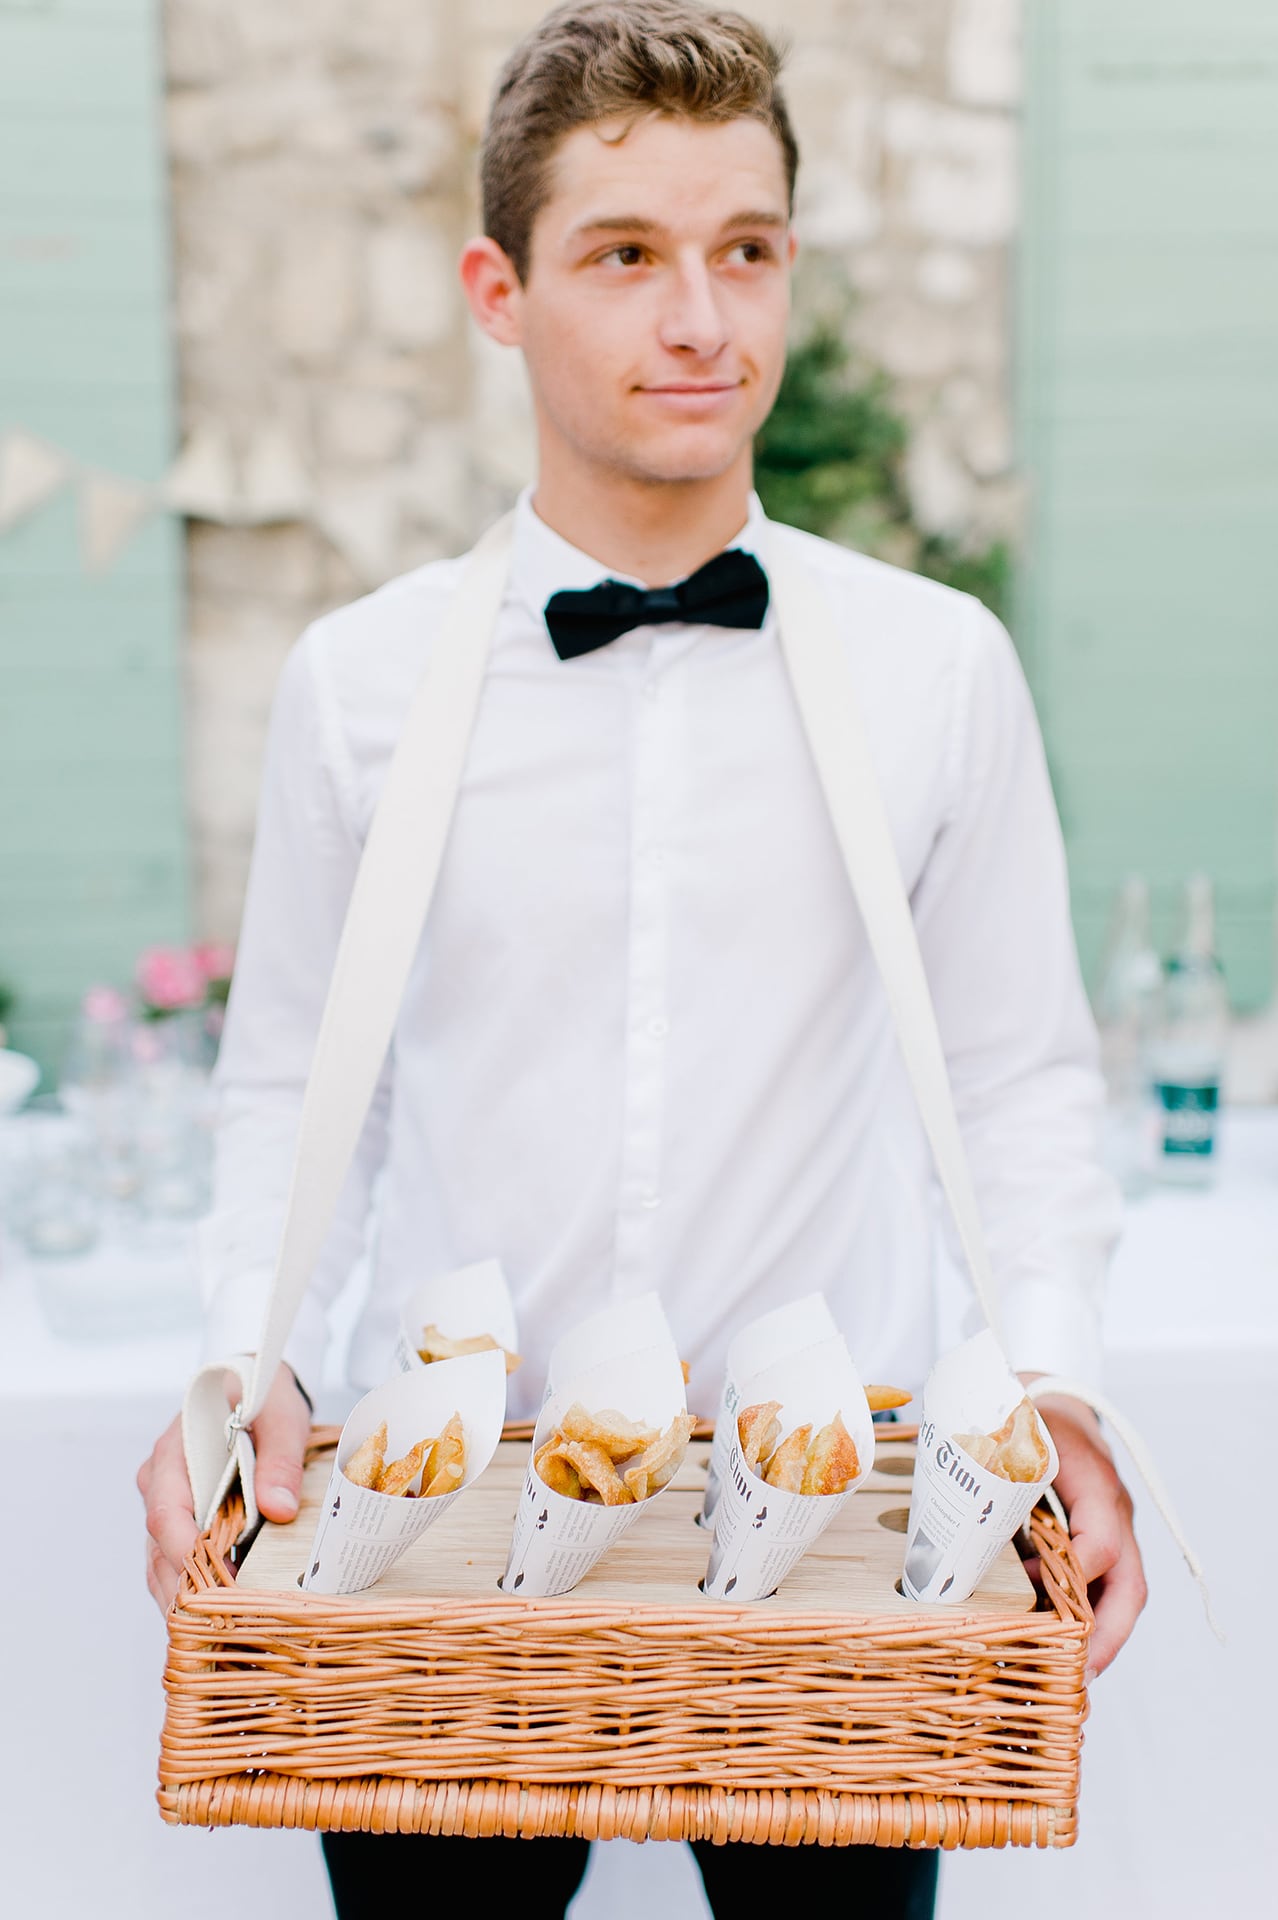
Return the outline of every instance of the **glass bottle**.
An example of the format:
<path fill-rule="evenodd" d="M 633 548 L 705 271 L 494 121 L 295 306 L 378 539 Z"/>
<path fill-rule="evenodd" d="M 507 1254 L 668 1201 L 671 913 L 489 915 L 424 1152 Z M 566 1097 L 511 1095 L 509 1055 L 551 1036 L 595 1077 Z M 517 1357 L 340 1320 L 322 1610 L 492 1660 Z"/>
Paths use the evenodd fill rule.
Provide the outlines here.
<path fill-rule="evenodd" d="M 1118 890 L 1094 1000 L 1107 1097 L 1101 1146 L 1107 1165 L 1125 1192 L 1132 1196 L 1150 1187 L 1150 1054 L 1159 1008 L 1162 968 L 1150 936 L 1149 888 L 1142 876 L 1130 875 Z"/>
<path fill-rule="evenodd" d="M 1180 1184 L 1205 1184 L 1211 1180 L 1216 1164 L 1217 1125 L 1230 1013 L 1227 989 L 1216 947 L 1213 887 L 1209 878 L 1199 873 L 1186 884 L 1183 932 L 1164 972 L 1161 1013 L 1152 1056 L 1152 1080 L 1156 1113 L 1155 1165 L 1158 1178 Z"/>

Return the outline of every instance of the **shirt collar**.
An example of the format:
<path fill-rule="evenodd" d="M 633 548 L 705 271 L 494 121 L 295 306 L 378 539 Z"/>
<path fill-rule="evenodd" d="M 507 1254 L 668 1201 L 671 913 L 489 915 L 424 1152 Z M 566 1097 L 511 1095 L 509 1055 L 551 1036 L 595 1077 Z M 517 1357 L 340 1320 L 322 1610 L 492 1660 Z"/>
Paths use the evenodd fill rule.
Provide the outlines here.
<path fill-rule="evenodd" d="M 509 597 L 523 604 L 536 619 L 542 620 L 546 603 L 554 593 L 563 590 L 588 590 L 608 578 L 643 587 L 648 583 L 607 566 L 556 533 L 534 512 L 531 486 L 520 493 L 514 511 L 514 540 L 508 586 Z M 725 544 L 725 550 L 737 547 L 761 557 L 764 548 L 766 517 L 757 494 L 751 493 L 746 521 L 739 533 Z"/>

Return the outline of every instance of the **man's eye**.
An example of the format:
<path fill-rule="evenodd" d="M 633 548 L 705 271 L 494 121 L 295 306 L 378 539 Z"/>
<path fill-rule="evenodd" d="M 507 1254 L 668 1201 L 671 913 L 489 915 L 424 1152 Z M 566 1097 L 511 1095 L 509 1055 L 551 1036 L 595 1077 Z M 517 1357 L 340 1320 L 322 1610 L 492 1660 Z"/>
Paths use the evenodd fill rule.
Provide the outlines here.
<path fill-rule="evenodd" d="M 644 255 L 642 247 L 636 244 L 622 244 L 612 249 L 604 257 L 626 267 L 638 266 L 642 262 Z"/>
<path fill-rule="evenodd" d="M 731 251 L 732 256 L 740 257 L 746 264 L 756 264 L 771 257 L 772 250 L 766 242 L 755 240 L 746 240 L 738 243 Z"/>

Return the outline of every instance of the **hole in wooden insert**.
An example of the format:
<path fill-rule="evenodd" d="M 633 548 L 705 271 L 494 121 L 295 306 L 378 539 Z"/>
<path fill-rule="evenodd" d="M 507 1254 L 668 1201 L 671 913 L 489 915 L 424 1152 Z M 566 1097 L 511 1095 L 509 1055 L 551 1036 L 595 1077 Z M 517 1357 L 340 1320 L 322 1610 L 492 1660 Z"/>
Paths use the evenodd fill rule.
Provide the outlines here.
<path fill-rule="evenodd" d="M 908 1532 L 909 1508 L 899 1507 L 881 1511 L 877 1517 L 878 1524 L 886 1529 L 903 1534 Z"/>
<path fill-rule="evenodd" d="M 912 1456 L 891 1455 L 886 1457 L 876 1457 L 874 1464 L 874 1471 L 893 1477 L 910 1477 L 914 1469 L 914 1461 Z"/>

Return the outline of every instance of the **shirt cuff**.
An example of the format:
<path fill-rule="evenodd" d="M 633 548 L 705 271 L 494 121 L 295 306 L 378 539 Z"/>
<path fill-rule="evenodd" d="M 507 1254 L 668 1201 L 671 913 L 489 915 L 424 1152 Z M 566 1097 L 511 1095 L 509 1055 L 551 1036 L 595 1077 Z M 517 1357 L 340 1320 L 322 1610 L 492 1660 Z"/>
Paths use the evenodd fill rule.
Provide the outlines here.
<path fill-rule="evenodd" d="M 1002 1300 L 1003 1330 L 1008 1357 L 1014 1372 L 1050 1373 L 1075 1380 L 1082 1384 L 1099 1390 L 1102 1371 L 1102 1345 L 1099 1315 L 1088 1299 L 1072 1287 L 1040 1279 L 1020 1281 Z"/>

